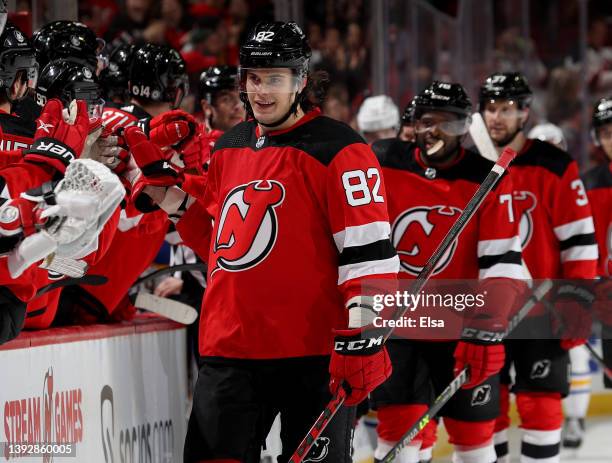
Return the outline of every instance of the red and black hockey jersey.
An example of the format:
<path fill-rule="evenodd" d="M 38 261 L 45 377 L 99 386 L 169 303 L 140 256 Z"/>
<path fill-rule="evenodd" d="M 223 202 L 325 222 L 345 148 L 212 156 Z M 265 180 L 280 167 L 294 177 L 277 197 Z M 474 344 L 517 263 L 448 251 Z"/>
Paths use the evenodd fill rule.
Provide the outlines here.
<path fill-rule="evenodd" d="M 36 122 L 23 119 L 5 112 L 0 112 L 0 127 L 2 130 L 2 136 L 0 142 L 0 151 L 5 151 L 21 150 L 30 146 L 36 130 Z"/>
<path fill-rule="evenodd" d="M 389 213 L 392 225 L 391 238 L 400 258 L 400 278 L 415 278 L 422 269 L 493 166 L 492 162 L 471 151 L 463 150 L 455 163 L 443 170 L 425 166 L 419 156 L 419 150 L 414 144 L 396 139 L 386 139 L 374 143 L 373 148 L 381 164 L 387 189 Z M 521 265 L 521 251 L 518 233 L 518 222 L 507 199 L 511 192 L 512 184 L 508 176 L 504 176 L 494 190 L 488 195 L 470 222 L 442 259 L 434 271 L 433 278 L 444 279 L 479 279 L 504 277 L 524 280 L 525 274 Z"/>
<path fill-rule="evenodd" d="M 389 228 L 383 180 L 377 160 L 365 142 L 349 127 L 312 111 L 287 130 L 262 134 L 254 121 L 242 122 L 217 140 L 211 159 L 205 196 L 199 211 L 208 214 L 207 220 L 196 217 L 188 210 L 176 226 L 186 245 L 199 252 L 204 250 L 182 233 L 213 219 L 212 241 L 208 254 L 201 256 L 208 264 L 208 286 L 201 313 L 200 330 L 200 352 L 203 356 L 248 359 L 269 359 L 331 354 L 332 329 L 347 327 L 346 301 L 361 293 L 360 278 L 395 278 L 398 268 L 398 259 L 389 239 Z"/>
<path fill-rule="evenodd" d="M 522 222 L 520 226 L 523 256 L 529 271 L 534 279 L 554 278 L 577 279 L 593 279 L 596 275 L 598 254 L 591 208 L 583 183 L 579 177 L 577 164 L 567 153 L 548 143 L 537 140 L 528 140 L 511 165 L 510 174 L 513 180 L 514 188 L 512 199 Z"/>
<path fill-rule="evenodd" d="M 126 128 L 130 126 L 138 124 L 138 121 L 144 119 L 150 119 L 151 115 L 147 113 L 144 109 L 137 105 L 133 104 L 123 104 L 107 103 L 103 111 L 102 118 L 103 124 L 113 132 L 120 128 Z"/>
<path fill-rule="evenodd" d="M 612 276 L 612 164 L 605 164 L 594 168 L 588 172 L 583 177 L 584 183 L 592 210 L 595 229 L 596 238 L 599 250 L 598 276 Z"/>

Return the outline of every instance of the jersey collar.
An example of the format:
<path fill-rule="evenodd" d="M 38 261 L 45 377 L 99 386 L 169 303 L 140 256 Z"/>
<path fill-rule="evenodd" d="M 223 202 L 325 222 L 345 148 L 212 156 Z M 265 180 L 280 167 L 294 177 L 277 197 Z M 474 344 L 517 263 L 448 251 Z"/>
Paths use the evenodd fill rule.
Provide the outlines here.
<path fill-rule="evenodd" d="M 308 112 L 294 124 L 286 129 L 273 131 L 269 131 L 264 134 L 262 134 L 260 127 L 256 125 L 255 133 L 257 139 L 263 135 L 268 136 L 274 136 L 283 134 L 289 132 L 294 129 L 308 122 L 321 115 L 321 111 L 319 108 L 315 108 Z"/>

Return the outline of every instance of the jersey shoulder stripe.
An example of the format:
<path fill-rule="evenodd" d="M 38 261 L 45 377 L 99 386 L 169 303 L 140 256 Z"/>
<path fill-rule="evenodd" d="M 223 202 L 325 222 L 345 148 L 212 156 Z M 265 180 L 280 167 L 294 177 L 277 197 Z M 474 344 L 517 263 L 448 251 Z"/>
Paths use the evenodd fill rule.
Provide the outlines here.
<path fill-rule="evenodd" d="M 257 124 L 253 121 L 247 121 L 237 125 L 227 132 L 216 142 L 213 152 L 229 148 L 250 148 L 255 151 L 260 149 L 292 147 L 307 154 L 326 166 L 330 164 L 336 155 L 346 147 L 353 144 L 360 144 L 365 145 L 365 141 L 352 129 L 348 125 L 324 116 L 318 116 L 286 132 L 265 137 L 265 142 L 259 145 L 255 130 Z"/>
<path fill-rule="evenodd" d="M 567 169 L 573 161 L 573 158 L 566 152 L 549 143 L 535 139 L 528 141 L 531 143 L 526 150 L 514 159 L 511 165 L 518 166 L 525 166 L 540 167 L 547 170 L 558 177 L 562 177 L 565 173 Z"/>
<path fill-rule="evenodd" d="M 603 164 L 592 169 L 587 172 L 583 175 L 583 179 L 586 190 L 592 190 L 602 188 L 612 188 L 612 172 L 610 168 L 610 164 Z"/>

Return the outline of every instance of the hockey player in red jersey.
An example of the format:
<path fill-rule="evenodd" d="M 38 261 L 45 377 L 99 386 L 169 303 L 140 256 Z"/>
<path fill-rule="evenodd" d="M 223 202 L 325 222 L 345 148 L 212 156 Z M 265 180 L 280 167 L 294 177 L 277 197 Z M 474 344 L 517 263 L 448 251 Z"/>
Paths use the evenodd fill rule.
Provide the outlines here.
<path fill-rule="evenodd" d="M 108 253 L 100 262 L 90 268 L 90 273 L 105 276 L 108 280 L 107 284 L 96 286 L 83 284 L 64 289 L 61 302 L 64 312 L 63 319 L 76 319 L 83 323 L 130 319 L 134 316 L 135 309 L 127 296 L 129 289 L 143 271 L 152 263 L 164 240 L 169 224 L 167 215 L 156 207 L 148 209 L 128 201 L 122 209 L 118 228 Z M 129 76 L 129 85 L 131 100 L 124 105 L 105 107 L 102 118 L 108 135 L 114 137 L 122 129 L 140 124 L 148 127 L 150 132 L 156 131 L 164 140 L 167 132 L 175 133 L 173 124 L 178 120 L 193 120 L 187 113 L 171 111 L 179 105 L 188 88 L 184 62 L 176 50 L 163 46 L 146 44 L 133 51 Z M 132 181 L 134 174 L 129 165 L 130 158 L 126 150 L 118 146 L 105 145 L 106 152 L 100 151 L 102 155 L 96 159 L 110 166 L 117 174 L 128 178 L 128 183 Z M 180 137 L 171 142 L 181 142 Z M 131 256 L 127 261 L 123 258 L 127 255 Z"/>
<path fill-rule="evenodd" d="M 416 143 L 405 142 L 397 138 L 378 141 L 372 146 L 381 163 L 388 194 L 389 215 L 392 223 L 391 239 L 400 257 L 400 278 L 415 278 L 492 167 L 492 163 L 461 147 L 461 140 L 467 132 L 472 105 L 460 84 L 435 81 L 412 100 Z M 499 372 L 504 362 L 504 350 L 501 343 L 488 343 L 469 340 L 432 342 L 396 339 L 388 342 L 393 371 L 392 376 L 371 395 L 378 412 L 378 444 L 374 460 L 382 459 L 428 408 L 433 397 L 438 396 L 463 367 L 469 367 L 470 380 L 449 402 L 441 412 L 451 442 L 455 447 L 453 462 L 494 463 L 496 458 L 493 443 L 493 429 L 498 410 Z M 481 328 L 496 326 L 496 330 L 503 331 L 516 294 L 522 290 L 522 270 L 518 225 L 504 199 L 512 189 L 507 175 L 485 201 L 458 239 L 451 252 L 435 271 L 433 279 L 447 279 L 482 280 L 482 290 L 505 286 L 506 303 L 488 304 Z M 421 438 L 417 437 L 402 452 L 396 461 L 406 463 L 418 463 Z M 479 322 L 467 318 L 468 327 Z"/>
<path fill-rule="evenodd" d="M 517 73 L 497 73 L 488 77 L 480 88 L 480 108 L 491 137 L 499 151 L 508 146 L 515 150 L 518 154 L 511 167 L 514 189 L 512 200 L 521 220 L 521 237 L 524 261 L 531 276 L 535 279 L 547 278 L 573 280 L 593 279 L 596 275 L 597 253 L 591 209 L 583 184 L 579 177 L 577 164 L 567 153 L 545 142 L 527 139 L 523 131 L 528 117 L 532 93 L 524 77 Z M 537 339 L 517 339 L 506 342 L 508 362 L 514 364 L 516 375 L 512 390 L 515 394 L 523 432 L 521 451 L 523 461 L 558 462 L 562 421 L 561 398 L 568 394 L 568 349 L 585 342 L 590 332 L 590 317 L 580 316 L 591 302 L 582 296 L 582 292 L 578 291 L 562 296 L 553 294 L 555 308 L 566 330 L 574 330 L 556 334 L 549 315 L 543 307 L 535 307 L 527 321 L 531 326 L 542 325 L 548 332 L 540 331 Z M 504 406 L 496 427 L 496 448 L 500 462 L 508 461 L 507 429 L 509 425 L 508 410 L 508 385 L 510 381 L 507 366 L 503 375 L 502 400 Z"/>
<path fill-rule="evenodd" d="M 599 251 L 598 275 L 601 279 L 596 286 L 596 298 L 595 309 L 596 315 L 602 325 L 602 342 L 604 358 L 608 366 L 612 369 L 612 281 L 610 277 L 612 273 L 612 98 L 602 98 L 595 105 L 592 117 L 592 139 L 603 150 L 610 162 L 594 168 L 583 176 L 588 197 L 592 207 L 595 230 Z M 606 387 L 612 388 L 612 381 L 605 375 L 604 380 Z"/>
<path fill-rule="evenodd" d="M 35 130 L 34 121 L 20 118 L 13 115 L 12 110 L 13 105 L 25 97 L 30 89 L 35 89 L 38 71 L 34 50 L 28 38 L 12 23 L 8 21 L 0 38 L 0 87 L 2 88 L 0 96 L 0 128 L 2 129 L 0 145 L 3 154 L 0 158 L 0 165 L 4 166 L 14 162 L 18 162 L 21 158 L 21 149 L 29 147 Z"/>
<path fill-rule="evenodd" d="M 391 373 L 385 348 L 379 345 L 348 352 L 347 348 L 370 338 L 372 331 L 358 323 L 370 311 L 362 299 L 361 278 L 395 278 L 399 261 L 390 241 L 384 189 L 378 162 L 368 146 L 350 127 L 322 116 L 306 96 L 315 84 L 307 74 L 311 51 L 304 35 L 295 23 L 259 23 L 249 34 L 240 52 L 241 97 L 251 118 L 225 133 L 216 143 L 210 164 L 206 194 L 202 202 L 183 201 L 173 213 L 180 217 L 176 227 L 184 240 L 208 262 L 208 283 L 200 323 L 200 350 L 203 360 L 196 387 L 184 452 L 184 462 L 249 463 L 259 461 L 260 448 L 275 416 L 280 412 L 283 455 L 277 460 L 285 463 L 338 386 L 347 388 L 347 406 L 358 404 Z M 137 128 L 128 128 L 125 136 L 140 167 L 148 173 L 139 192 L 151 196 L 176 194 L 181 175 L 159 162 L 162 154 L 154 150 Z M 353 423 L 351 407 L 343 407 L 320 438 L 311 459 L 324 462 L 350 462 L 350 436 Z M 187 240 L 199 236 L 190 232 L 214 219 L 212 247 Z"/>
<path fill-rule="evenodd" d="M 237 79 L 237 68 L 233 66 L 214 66 L 201 73 L 200 80 L 200 100 L 205 122 L 210 129 L 224 132 L 230 129 L 245 119 L 245 111 L 244 106 L 238 94 Z"/>
<path fill-rule="evenodd" d="M 45 259 L 46 268 L 57 268 L 55 261 L 63 258 L 65 263 L 85 260 L 105 251 L 115 229 L 118 217 L 113 211 L 125 192 L 114 175 L 98 163 L 73 165 L 72 172 L 77 172 L 70 182 L 54 187 L 49 180 L 61 178 L 64 172 L 63 168 L 81 154 L 89 133 L 90 125 L 85 102 L 81 101 L 69 110 L 74 123 L 67 123 L 62 114 L 62 103 L 58 100 L 51 100 L 44 108 L 38 121 L 41 128 L 36 132 L 32 146 L 24 151 L 23 161 L 0 169 L 0 180 L 2 192 L 0 211 L 0 234 L 2 238 L 3 257 L 0 262 L 1 297 L 3 306 L 0 312 L 0 344 L 15 336 L 22 327 L 26 308 L 22 303 L 30 300 L 41 286 L 39 274 L 45 271 L 38 268 L 39 261 L 55 251 L 54 259 Z M 93 216 L 85 222 L 52 222 L 53 216 L 60 215 L 71 216 L 74 206 L 69 202 L 61 201 L 54 193 L 63 190 L 67 193 L 84 175 L 101 169 L 102 177 L 96 174 L 99 183 L 82 184 L 72 192 L 74 197 L 83 195 L 82 191 L 94 192 L 96 187 L 105 187 L 104 193 L 100 189 L 99 204 L 104 206 L 97 217 Z M 66 164 L 59 163 L 58 156 L 49 154 L 50 146 L 54 152 L 62 152 Z M 55 233 L 65 225 L 72 228 L 59 236 Z M 59 206 L 63 210 L 59 214 L 50 210 Z M 107 232 L 99 234 L 108 220 Z M 52 217 L 44 218 L 43 210 Z M 97 207 L 92 203 L 88 208 Z"/>

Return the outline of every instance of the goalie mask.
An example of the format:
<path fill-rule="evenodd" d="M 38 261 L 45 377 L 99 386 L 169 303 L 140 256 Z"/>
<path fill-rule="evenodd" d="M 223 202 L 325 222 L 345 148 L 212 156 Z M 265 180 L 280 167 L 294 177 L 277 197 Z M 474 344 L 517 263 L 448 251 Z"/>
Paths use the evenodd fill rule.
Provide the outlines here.
<path fill-rule="evenodd" d="M 150 44 L 146 44 L 134 51 L 129 76 L 129 89 L 131 96 L 146 101 L 171 103 L 172 108 L 178 108 L 183 98 L 188 92 L 189 88 L 188 77 L 186 71 L 186 64 L 180 55 L 175 49 L 165 46 Z"/>
<path fill-rule="evenodd" d="M 104 107 L 104 101 L 102 97 L 102 91 L 97 78 L 90 68 L 80 63 L 60 60 L 48 63 L 41 72 L 36 90 L 36 102 L 42 108 L 50 98 L 59 98 L 67 108 L 72 100 L 77 99 L 87 101 L 89 117 L 93 119 L 100 118 Z"/>
<path fill-rule="evenodd" d="M 13 102 L 21 99 L 26 95 L 29 88 L 35 88 L 38 74 L 38 66 L 36 62 L 35 53 L 30 42 L 23 32 L 10 22 L 8 22 L 5 27 L 3 32 L 0 36 L 0 87 L 4 89 L 9 102 Z"/>
<path fill-rule="evenodd" d="M 274 122 L 265 124 L 257 121 L 261 125 L 268 127 L 275 127 L 284 123 L 291 115 L 296 113 L 298 106 L 306 97 L 304 91 L 299 91 L 307 76 L 309 62 L 312 52 L 304 34 L 295 22 L 280 22 L 259 22 L 249 34 L 247 39 L 240 49 L 239 85 L 240 97 L 244 104 L 248 114 L 255 119 L 254 113 L 248 98 L 248 93 L 285 93 L 294 94 L 294 100 L 286 114 Z M 274 72 L 275 69 L 290 69 L 289 75 L 279 72 Z"/>

